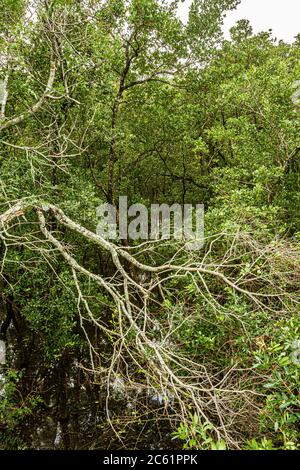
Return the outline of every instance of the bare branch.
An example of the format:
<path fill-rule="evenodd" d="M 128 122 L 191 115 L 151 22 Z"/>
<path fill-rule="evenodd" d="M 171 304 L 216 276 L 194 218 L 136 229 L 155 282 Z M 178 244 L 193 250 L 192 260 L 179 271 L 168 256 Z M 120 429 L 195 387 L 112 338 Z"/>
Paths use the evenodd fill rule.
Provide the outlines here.
<path fill-rule="evenodd" d="M 3 123 L 0 127 L 0 131 L 10 128 L 12 126 L 17 125 L 21 123 L 30 116 L 38 112 L 43 105 L 46 99 L 49 98 L 49 95 L 52 90 L 55 77 L 56 69 L 56 60 L 51 60 L 50 66 L 50 70 L 47 84 L 45 89 L 42 95 L 38 101 L 31 107 L 20 115 L 10 119 Z"/>

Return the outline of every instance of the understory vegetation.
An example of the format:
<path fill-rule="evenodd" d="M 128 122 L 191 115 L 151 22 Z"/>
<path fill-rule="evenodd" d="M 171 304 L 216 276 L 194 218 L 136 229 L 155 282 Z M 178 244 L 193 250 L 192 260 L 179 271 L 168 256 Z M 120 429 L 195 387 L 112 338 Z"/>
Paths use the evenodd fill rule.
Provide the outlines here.
<path fill-rule="evenodd" d="M 0 0 L 2 21 L 0 39 L 0 339 L 6 347 L 6 363 L 0 366 L 0 449 L 124 449 L 295 450 L 299 448 L 300 332 L 300 34 L 291 45 L 274 39 L 271 31 L 254 34 L 248 20 L 240 20 L 231 31 L 231 40 L 224 40 L 221 27 L 225 13 L 237 6 L 238 0 L 193 0 L 186 25 L 177 16 L 178 1 L 146 0 Z M 106 202 L 118 209 L 119 197 L 126 195 L 130 204 L 194 204 L 205 204 L 204 244 L 200 250 L 189 250 L 185 240 L 108 240 L 97 233 L 97 207 Z"/>

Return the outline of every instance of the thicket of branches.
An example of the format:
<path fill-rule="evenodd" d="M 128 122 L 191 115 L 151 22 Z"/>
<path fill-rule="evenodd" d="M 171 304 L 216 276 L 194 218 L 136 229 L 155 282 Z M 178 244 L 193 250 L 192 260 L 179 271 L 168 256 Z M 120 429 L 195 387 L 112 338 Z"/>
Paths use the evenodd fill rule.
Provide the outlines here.
<path fill-rule="evenodd" d="M 299 38 L 291 45 L 273 41 L 270 33 L 253 34 L 249 22 L 242 20 L 231 32 L 231 41 L 223 41 L 221 31 L 222 18 L 227 10 L 236 6 L 236 0 L 193 1 L 187 26 L 176 17 L 177 3 L 152 0 L 62 1 L 1 1 L 4 19 L 0 37 L 1 165 L 0 197 L 1 305 L 1 337 L 12 344 L 6 378 L 8 389 L 0 407 L 4 447 L 33 446 L 33 438 L 23 430 L 48 413 L 62 426 L 64 448 L 75 446 L 70 430 L 73 403 L 68 399 L 67 382 L 75 360 L 79 386 L 92 387 L 101 398 L 101 422 L 92 426 L 93 446 L 109 445 L 97 436 L 99 425 L 107 436 L 116 435 L 113 445 L 125 448 L 148 446 L 147 434 L 152 428 L 176 438 L 171 444 L 191 448 L 297 448 L 299 408 L 299 295 L 300 273 L 299 248 L 299 116 L 297 79 L 299 75 Z M 119 195 L 127 195 L 130 203 L 204 203 L 206 208 L 204 248 L 191 252 L 183 241 L 111 242 L 96 234 L 96 208 L 102 201 L 117 205 Z M 89 405 L 92 413 L 99 401 L 92 394 Z M 58 373 L 59 383 L 53 386 L 52 376 Z M 130 433 L 138 436 L 133 445 Z M 11 442 L 12 432 L 19 438 Z"/>

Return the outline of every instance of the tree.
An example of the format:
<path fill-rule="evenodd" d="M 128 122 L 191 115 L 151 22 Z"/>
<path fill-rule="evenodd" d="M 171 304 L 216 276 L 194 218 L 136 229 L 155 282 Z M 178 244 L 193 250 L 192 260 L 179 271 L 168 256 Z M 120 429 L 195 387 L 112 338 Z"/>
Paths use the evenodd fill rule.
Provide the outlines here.
<path fill-rule="evenodd" d="M 296 442 L 295 390 L 297 386 L 297 366 L 287 352 L 297 337 L 299 293 L 299 108 L 291 99 L 299 72 L 299 44 L 275 43 L 270 32 L 255 35 L 246 19 L 231 30 L 231 41 L 223 41 L 220 28 L 226 11 L 239 3 L 233 0 L 193 1 L 186 27 L 176 16 L 177 2 L 150 0 L 126 0 L 85 1 L 48 0 L 36 2 L 5 1 L 1 40 L 0 125 L 1 209 L 0 213 L 1 291 L 0 337 L 14 345 L 6 384 L 10 392 L 0 410 L 1 419 L 7 428 L 1 447 L 33 446 L 37 439 L 27 435 L 23 415 L 34 431 L 36 420 L 50 419 L 51 426 L 62 431 L 61 448 L 72 448 L 81 431 L 81 448 L 89 445 L 135 447 L 137 435 L 141 436 L 140 449 L 160 431 L 173 432 L 190 448 L 259 447 L 258 438 L 268 439 L 260 445 L 287 447 Z M 206 203 L 206 234 L 203 252 L 190 252 L 183 242 L 111 242 L 95 233 L 97 222 L 95 208 L 103 201 L 117 205 L 119 195 L 127 194 L 129 203 Z M 287 404 L 288 418 L 280 407 L 280 400 Z M 82 405 L 92 412 L 81 419 Z M 289 392 L 282 391 L 282 382 L 288 383 Z"/>

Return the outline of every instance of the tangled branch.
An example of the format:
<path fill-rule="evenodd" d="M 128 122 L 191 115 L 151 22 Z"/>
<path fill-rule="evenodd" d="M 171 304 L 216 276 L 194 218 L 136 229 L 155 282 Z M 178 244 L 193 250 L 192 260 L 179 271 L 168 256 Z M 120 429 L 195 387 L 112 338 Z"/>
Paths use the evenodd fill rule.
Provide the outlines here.
<path fill-rule="evenodd" d="M 241 324 L 247 337 L 246 317 L 227 311 L 219 295 L 220 283 L 237 296 L 242 296 L 248 303 L 250 312 L 263 309 L 274 315 L 280 315 L 289 308 L 289 304 L 297 304 L 297 297 L 280 287 L 290 278 L 290 270 L 282 270 L 281 266 L 287 266 L 286 259 L 295 259 L 297 253 L 287 255 L 286 248 L 275 246 L 261 247 L 246 234 L 235 234 L 229 247 L 220 260 L 212 256 L 214 246 L 225 234 L 220 235 L 208 241 L 205 255 L 199 260 L 199 255 L 188 253 L 181 245 L 168 262 L 157 265 L 140 261 L 148 257 L 152 258 L 159 245 L 145 244 L 141 247 L 131 247 L 135 254 L 107 240 L 71 219 L 59 208 L 54 205 L 33 204 L 20 200 L 0 216 L 1 239 L 8 251 L 10 244 L 21 243 L 31 249 L 33 245 L 28 236 L 11 234 L 16 219 L 19 225 L 28 223 L 26 218 L 28 213 L 35 213 L 40 233 L 37 250 L 42 254 L 44 249 L 40 245 L 48 244 L 56 255 L 62 257 L 72 272 L 80 322 L 90 349 L 91 370 L 98 379 L 102 378 L 107 383 L 107 411 L 114 387 L 118 386 L 124 394 L 130 396 L 134 393 L 149 397 L 155 391 L 159 404 L 169 415 L 170 419 L 187 421 L 192 408 L 204 421 L 213 422 L 217 439 L 225 438 L 230 446 L 237 449 L 238 441 L 234 432 L 234 422 L 255 406 L 257 393 L 253 389 L 241 385 L 242 377 L 249 377 L 250 371 L 241 367 L 237 363 L 221 371 L 204 364 L 200 364 L 186 354 L 178 342 L 176 334 L 189 320 L 194 313 L 189 311 L 188 305 L 182 305 L 180 322 L 175 322 L 172 310 L 165 302 L 169 280 L 189 279 L 194 287 L 194 295 L 199 297 L 206 306 L 218 315 L 225 313 Z M 86 268 L 76 260 L 71 250 L 57 232 L 51 230 L 50 219 L 94 244 L 109 254 L 114 266 L 114 274 L 107 278 Z M 81 283 L 82 278 L 88 279 L 111 299 L 116 316 L 115 325 L 108 324 L 92 310 Z M 109 361 L 102 361 L 98 346 L 94 344 L 85 327 L 87 320 L 113 343 Z M 241 271 L 241 245 L 252 259 L 246 271 Z M 161 321 L 155 314 L 159 309 L 164 313 Z M 238 397 L 240 405 L 237 411 L 234 404 Z M 108 411 L 108 421 L 112 419 Z M 280 258 L 286 261 L 281 264 Z"/>

